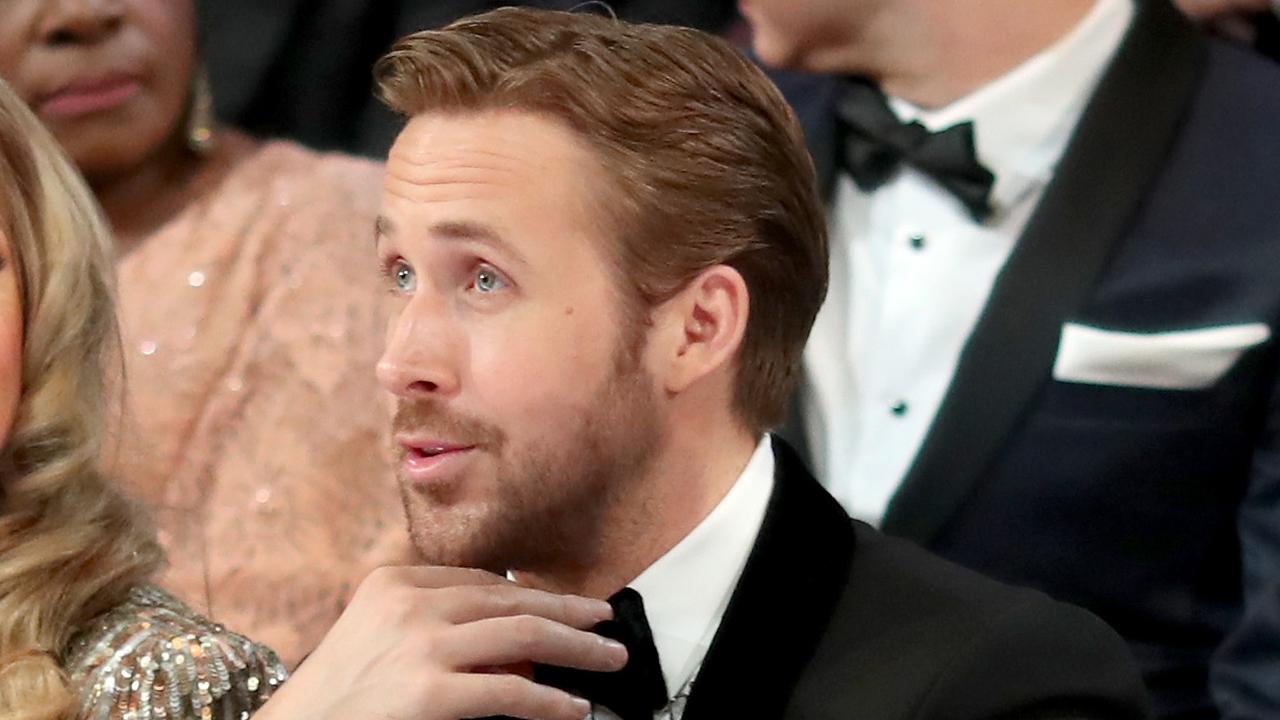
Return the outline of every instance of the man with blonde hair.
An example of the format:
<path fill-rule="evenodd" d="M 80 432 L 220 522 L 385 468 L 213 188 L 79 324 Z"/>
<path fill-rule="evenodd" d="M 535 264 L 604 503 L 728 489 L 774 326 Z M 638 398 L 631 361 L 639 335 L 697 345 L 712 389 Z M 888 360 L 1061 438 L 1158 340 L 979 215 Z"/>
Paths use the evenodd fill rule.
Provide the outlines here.
<path fill-rule="evenodd" d="M 1141 686 L 1119 638 L 1088 613 L 966 572 L 851 520 L 782 442 L 770 436 L 796 380 L 808 331 L 825 294 L 827 255 L 822 208 L 797 122 L 775 87 L 729 44 L 693 30 L 630 24 L 592 15 L 505 9 L 406 38 L 377 66 L 382 96 L 407 122 L 390 154 L 376 245 L 394 318 L 377 375 L 394 400 L 399 477 L 412 537 L 431 567 L 387 570 L 366 586 L 330 636 L 281 694 L 342 697 L 348 708 L 384 707 L 395 696 L 389 716 L 446 719 L 502 714 L 526 718 L 625 720 L 740 718 L 1139 718 L 1144 712 Z"/>

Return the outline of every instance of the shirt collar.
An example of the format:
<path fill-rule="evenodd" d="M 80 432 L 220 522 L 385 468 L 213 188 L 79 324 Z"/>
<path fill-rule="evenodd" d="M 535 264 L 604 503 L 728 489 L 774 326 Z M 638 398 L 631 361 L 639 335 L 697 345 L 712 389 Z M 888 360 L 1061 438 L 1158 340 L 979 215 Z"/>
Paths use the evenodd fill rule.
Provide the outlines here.
<path fill-rule="evenodd" d="M 902 121 L 917 120 L 934 132 L 967 120 L 974 121 L 976 151 L 981 162 L 997 176 L 991 198 L 997 214 L 1049 180 L 1103 71 L 1119 46 L 1136 12 L 1132 0 L 1098 0 L 1083 20 L 1065 36 L 1003 76 L 944 107 L 927 111 L 898 98 L 888 98 L 892 108 Z"/>
<path fill-rule="evenodd" d="M 675 695 L 699 669 L 758 535 L 773 488 L 775 462 L 769 438 L 765 434 L 731 489 L 710 513 L 684 538 L 637 577 L 629 586 L 641 594 L 668 692 Z"/>

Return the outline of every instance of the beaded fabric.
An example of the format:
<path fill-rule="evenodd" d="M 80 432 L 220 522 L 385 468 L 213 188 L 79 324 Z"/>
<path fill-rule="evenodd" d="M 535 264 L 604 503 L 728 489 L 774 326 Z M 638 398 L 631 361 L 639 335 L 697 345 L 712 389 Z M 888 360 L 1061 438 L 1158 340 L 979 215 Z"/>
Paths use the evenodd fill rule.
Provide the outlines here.
<path fill-rule="evenodd" d="M 65 668 L 81 697 L 80 717 L 86 720 L 246 720 L 288 676 L 275 653 L 198 615 L 170 595 L 152 586 L 134 590 L 127 601 L 97 619 L 73 640 Z"/>
<path fill-rule="evenodd" d="M 390 413 L 374 371 L 385 342 L 388 307 L 372 239 L 382 188 L 382 166 L 365 160 L 316 153 L 291 143 L 269 141 L 238 162 L 215 189 L 202 196 L 117 260 L 119 303 L 126 404 L 110 413 L 116 447 L 104 451 L 104 472 L 149 507 L 169 564 L 156 582 L 194 609 L 273 648 L 291 668 L 318 645 L 363 579 L 377 566 L 416 564 L 390 457 Z"/>

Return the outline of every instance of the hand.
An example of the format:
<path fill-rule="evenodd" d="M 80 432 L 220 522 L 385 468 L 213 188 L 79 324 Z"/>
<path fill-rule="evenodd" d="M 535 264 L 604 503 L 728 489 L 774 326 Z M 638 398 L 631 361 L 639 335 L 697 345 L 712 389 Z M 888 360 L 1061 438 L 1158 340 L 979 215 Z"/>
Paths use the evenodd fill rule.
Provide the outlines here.
<path fill-rule="evenodd" d="M 534 662 L 598 671 L 617 671 L 627 663 L 625 647 L 587 631 L 613 614 L 607 602 L 522 588 L 499 576 L 477 570 L 435 567 L 399 567 L 377 569 L 365 579 L 342 615 L 318 647 L 256 716 L 254 720 L 361 720 L 454 720 L 502 715 L 531 720 L 581 720 L 591 712 L 589 704 L 562 691 L 532 682 L 526 669 Z"/>

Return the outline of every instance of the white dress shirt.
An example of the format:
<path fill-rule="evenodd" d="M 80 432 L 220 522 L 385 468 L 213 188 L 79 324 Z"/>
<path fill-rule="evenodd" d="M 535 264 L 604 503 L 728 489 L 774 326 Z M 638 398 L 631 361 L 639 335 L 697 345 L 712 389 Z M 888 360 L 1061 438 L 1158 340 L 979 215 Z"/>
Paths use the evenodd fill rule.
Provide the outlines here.
<path fill-rule="evenodd" d="M 629 586 L 641 595 L 668 692 L 675 700 L 669 708 L 655 714 L 655 718 L 678 720 L 683 713 L 683 705 L 731 598 L 760 529 L 773 488 L 775 463 L 770 440 L 767 434 L 761 440 L 735 484 L 707 517 L 676 545 L 639 575 Z M 596 707 L 591 717 L 597 720 L 613 720 L 617 717 L 605 708 Z"/>
<path fill-rule="evenodd" d="M 976 222 L 961 203 L 926 175 L 906 166 L 872 194 L 862 193 L 845 172 L 837 176 L 831 216 L 830 293 L 816 321 L 806 353 L 806 424 L 818 476 L 852 516 L 878 524 L 916 455 L 955 372 L 960 352 L 976 323 L 994 283 L 1034 210 L 1104 69 L 1121 42 L 1135 12 L 1132 0 L 1099 0 L 1084 19 L 1064 37 L 1002 77 L 941 109 L 925 110 L 891 97 L 890 106 L 901 120 L 917 120 L 933 132 L 972 119 L 978 158 L 996 177 L 991 197 L 994 213 L 986 223 Z"/>

